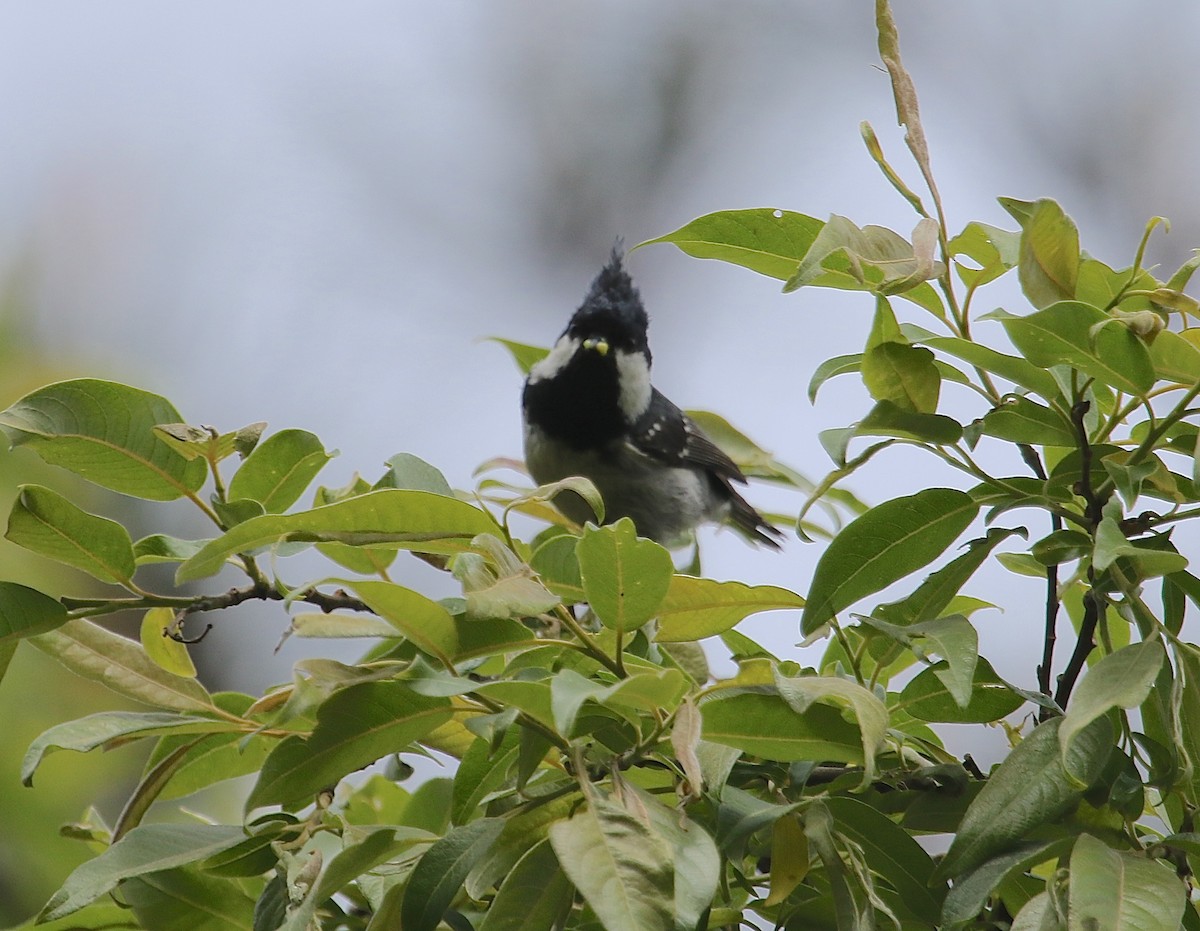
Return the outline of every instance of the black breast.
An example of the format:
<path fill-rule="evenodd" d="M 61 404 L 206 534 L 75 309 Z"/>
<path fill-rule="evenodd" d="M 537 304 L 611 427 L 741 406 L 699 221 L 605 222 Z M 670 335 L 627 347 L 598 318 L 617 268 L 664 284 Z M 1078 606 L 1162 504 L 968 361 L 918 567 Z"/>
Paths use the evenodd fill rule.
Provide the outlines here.
<path fill-rule="evenodd" d="M 551 437 L 578 449 L 596 449 L 607 445 L 621 436 L 626 428 L 619 404 L 619 389 L 615 358 L 584 350 L 578 353 L 553 377 L 526 384 L 523 395 L 523 405 L 528 419 Z"/>

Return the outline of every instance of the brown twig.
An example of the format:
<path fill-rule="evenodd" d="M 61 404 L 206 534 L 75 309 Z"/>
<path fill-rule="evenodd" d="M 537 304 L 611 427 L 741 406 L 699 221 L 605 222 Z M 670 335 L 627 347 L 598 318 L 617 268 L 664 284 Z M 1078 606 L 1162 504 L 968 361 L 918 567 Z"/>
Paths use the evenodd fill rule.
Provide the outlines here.
<path fill-rule="evenodd" d="M 101 616 L 126 610 L 141 610 L 157 607 L 167 607 L 175 610 L 178 617 L 227 609 L 251 600 L 282 601 L 289 597 L 265 582 L 251 585 L 232 588 L 221 594 L 194 596 L 162 596 L 150 594 L 135 598 L 93 599 L 62 598 L 61 603 L 78 618 Z M 341 590 L 329 593 L 312 588 L 289 600 L 309 603 L 327 614 L 339 609 L 366 612 L 372 611 L 365 603 Z"/>

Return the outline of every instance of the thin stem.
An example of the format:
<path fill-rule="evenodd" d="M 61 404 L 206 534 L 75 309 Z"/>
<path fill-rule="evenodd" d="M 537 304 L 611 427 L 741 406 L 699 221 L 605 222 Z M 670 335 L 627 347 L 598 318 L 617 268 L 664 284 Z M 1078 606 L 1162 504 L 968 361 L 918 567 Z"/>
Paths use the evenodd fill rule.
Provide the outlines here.
<path fill-rule="evenodd" d="M 171 608 L 184 615 L 227 609 L 251 600 L 282 601 L 286 596 L 268 584 L 256 584 L 239 588 L 232 588 L 220 595 L 184 596 L 166 596 L 148 592 L 137 598 L 99 599 L 80 599 L 65 597 L 59 600 L 68 610 L 71 617 L 77 619 L 103 616 L 127 610 L 140 610 L 157 607 Z M 294 599 L 314 605 L 327 614 L 339 609 L 367 612 L 371 610 L 363 601 L 341 592 L 330 594 L 311 589 Z"/>
<path fill-rule="evenodd" d="M 1188 405 L 1200 395 L 1200 380 L 1195 385 L 1191 386 L 1170 412 L 1159 420 L 1157 424 L 1151 428 L 1146 437 L 1130 455 L 1125 464 L 1128 468 L 1138 464 L 1153 450 L 1158 440 L 1176 423 L 1186 414 Z M 1103 493 L 1113 485 L 1113 479 L 1110 477 L 1105 479 L 1097 489 L 1097 493 Z"/>
<path fill-rule="evenodd" d="M 843 650 L 859 685 L 866 686 L 866 681 L 863 676 L 857 660 L 856 651 L 852 649 L 848 638 L 845 632 L 837 622 L 835 618 L 830 618 L 829 624 L 835 636 Z"/>
<path fill-rule="evenodd" d="M 965 450 L 960 447 L 939 447 L 926 444 L 916 444 L 937 456 L 949 465 L 974 477 L 986 484 L 1016 496 L 1025 496 L 1027 492 L 989 474 L 976 464 Z M 1087 528 L 1086 521 L 1070 510 L 1049 502 L 1038 505 L 1048 512 L 1083 528 Z M 961 461 L 950 455 L 946 450 L 951 450 L 960 457 Z"/>
<path fill-rule="evenodd" d="M 524 712 L 519 712 L 517 718 L 524 727 L 539 733 L 560 750 L 565 751 L 569 749 L 570 745 L 565 739 L 541 722 Z M 476 702 L 492 713 L 499 713 L 505 710 L 505 705 L 472 691 L 469 696 Z"/>
<path fill-rule="evenodd" d="M 221 520 L 214 510 L 195 493 L 191 491 L 187 491 L 184 496 L 198 507 L 205 516 L 222 531 L 226 529 L 223 525 Z"/>
<path fill-rule="evenodd" d="M 615 660 L 596 644 L 594 639 L 578 622 L 565 606 L 559 605 L 556 609 L 556 615 L 569 630 L 573 633 L 589 654 L 595 658 L 615 674 L 622 678 L 627 678 L 622 663 Z"/>

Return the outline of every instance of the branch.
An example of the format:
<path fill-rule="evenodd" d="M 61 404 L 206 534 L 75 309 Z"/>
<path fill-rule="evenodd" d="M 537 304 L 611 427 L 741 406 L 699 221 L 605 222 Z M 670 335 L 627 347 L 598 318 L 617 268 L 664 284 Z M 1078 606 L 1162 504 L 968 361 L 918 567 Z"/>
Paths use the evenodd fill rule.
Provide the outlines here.
<path fill-rule="evenodd" d="M 1083 597 L 1084 613 L 1076 645 L 1069 662 L 1058 680 L 1058 688 L 1054 697 L 1060 708 L 1066 709 L 1071 692 L 1083 669 L 1087 658 L 1095 644 L 1095 633 L 1103 606 L 1103 599 L 1093 587 Z M 1089 582 L 1094 583 L 1093 571 L 1089 569 Z"/>
<path fill-rule="evenodd" d="M 288 596 L 264 582 L 238 588 L 234 587 L 219 595 L 183 596 L 167 596 L 148 594 L 138 598 L 92 599 L 60 598 L 61 603 L 77 618 L 95 617 L 127 610 L 141 610 L 158 607 L 167 607 L 175 610 L 179 619 L 191 614 L 222 610 L 253 600 L 270 601 L 283 601 Z M 289 600 L 309 603 L 327 614 L 339 609 L 366 612 L 372 611 L 364 602 L 340 590 L 333 593 L 326 593 L 313 588 Z"/>
<path fill-rule="evenodd" d="M 1056 626 L 1060 603 L 1058 592 L 1058 564 L 1046 567 L 1046 597 L 1043 652 L 1041 664 L 1037 667 L 1038 689 L 1046 697 L 1051 697 L 1051 680 L 1054 650 L 1056 643 Z M 1039 480 L 1045 481 L 1047 477 L 1044 467 L 1035 449 L 1030 444 L 1018 444 L 1018 448 L 1024 461 Z M 1052 532 L 1061 530 L 1063 525 L 1062 518 L 1052 512 L 1051 517 Z M 1050 715 L 1050 708 L 1043 707 L 1039 713 L 1039 720 L 1045 721 Z"/>
<path fill-rule="evenodd" d="M 1104 598 L 1097 592 L 1094 566 L 1089 565 L 1087 570 L 1088 590 L 1083 597 L 1084 613 L 1075 647 L 1065 669 L 1059 677 L 1055 700 L 1060 708 L 1066 709 L 1070 695 L 1095 644 L 1095 633 L 1104 605 Z M 1103 517 L 1103 503 L 1099 494 L 1093 489 L 1091 481 L 1092 450 L 1084 419 L 1091 403 L 1082 399 L 1071 408 L 1071 419 L 1076 429 L 1079 441 L 1081 476 L 1076 492 L 1085 500 L 1085 512 L 1093 537 Z"/>

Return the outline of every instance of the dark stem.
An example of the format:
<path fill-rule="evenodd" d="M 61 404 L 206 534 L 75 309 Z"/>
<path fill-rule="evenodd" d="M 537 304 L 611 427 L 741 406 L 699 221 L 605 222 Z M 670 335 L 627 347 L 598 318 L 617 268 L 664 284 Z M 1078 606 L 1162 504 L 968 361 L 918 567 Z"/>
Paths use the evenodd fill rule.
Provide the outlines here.
<path fill-rule="evenodd" d="M 1089 565 L 1087 572 L 1088 589 L 1083 599 L 1084 613 L 1075 647 L 1065 669 L 1059 677 L 1055 700 L 1059 707 L 1065 710 L 1071 693 L 1084 667 L 1087 657 L 1095 645 L 1095 633 L 1106 601 L 1096 588 L 1095 569 Z M 1085 500 L 1085 514 L 1093 537 L 1103 517 L 1103 502 L 1093 488 L 1091 479 L 1092 452 L 1084 419 L 1091 403 L 1082 399 L 1071 408 L 1071 418 L 1076 430 L 1079 442 L 1081 477 L 1076 492 Z"/>
<path fill-rule="evenodd" d="M 1058 680 L 1058 688 L 1054 698 L 1059 707 L 1065 710 L 1072 690 L 1085 665 L 1086 659 L 1095 644 L 1095 633 L 1103 604 L 1103 597 L 1092 588 L 1083 597 L 1084 614 L 1075 648 L 1066 667 Z M 1090 584 L 1094 584 L 1094 573 L 1089 569 L 1088 576 Z"/>
<path fill-rule="evenodd" d="M 1058 565 L 1051 565 L 1046 569 L 1046 596 L 1043 651 L 1042 660 L 1037 670 L 1039 692 L 1050 697 L 1053 658 L 1056 642 L 1056 626 L 1060 603 L 1058 595 Z M 1039 711 L 1039 720 L 1043 721 L 1051 716 L 1051 710 L 1043 706 Z M 1052 515 L 1052 528 L 1056 531 L 1062 528 L 1061 519 Z"/>
<path fill-rule="evenodd" d="M 1046 596 L 1043 653 L 1041 662 L 1037 669 L 1038 688 L 1040 692 L 1047 697 L 1051 696 L 1053 659 L 1056 642 L 1056 627 L 1060 604 L 1058 593 L 1058 564 L 1046 568 Z M 1045 481 L 1047 476 L 1042 463 L 1036 451 L 1028 444 L 1019 444 L 1018 448 L 1024 461 L 1039 480 Z M 1056 514 L 1051 514 L 1052 531 L 1062 530 L 1063 520 Z M 1039 720 L 1046 720 L 1051 714 L 1051 709 L 1044 707 L 1039 710 Z"/>

